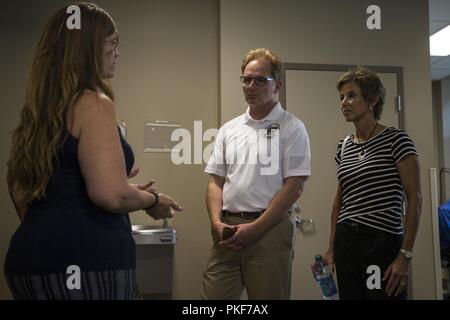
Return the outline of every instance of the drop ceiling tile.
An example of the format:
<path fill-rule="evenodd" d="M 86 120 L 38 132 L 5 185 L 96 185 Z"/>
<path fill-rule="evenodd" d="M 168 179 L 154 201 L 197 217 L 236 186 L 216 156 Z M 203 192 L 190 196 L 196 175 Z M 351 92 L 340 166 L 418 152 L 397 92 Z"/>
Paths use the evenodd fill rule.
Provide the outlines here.
<path fill-rule="evenodd" d="M 450 75 L 450 68 L 446 69 L 431 69 L 431 76 L 432 80 L 439 80 Z"/>
<path fill-rule="evenodd" d="M 444 20 L 446 21 L 440 20 L 430 20 L 430 35 L 432 35 L 445 27 L 450 24 L 450 20 Z M 449 15 L 450 17 L 450 14 Z"/>
<path fill-rule="evenodd" d="M 429 0 L 429 8 L 430 20 L 445 20 L 449 19 L 450 15 L 450 1 L 446 0 Z"/>
<path fill-rule="evenodd" d="M 430 63 L 433 64 L 447 57 L 439 56 L 430 56 Z"/>
<path fill-rule="evenodd" d="M 450 70 L 450 56 L 446 56 L 448 57 L 441 57 L 443 58 L 437 61 L 432 64 L 432 68 L 449 68 Z"/>

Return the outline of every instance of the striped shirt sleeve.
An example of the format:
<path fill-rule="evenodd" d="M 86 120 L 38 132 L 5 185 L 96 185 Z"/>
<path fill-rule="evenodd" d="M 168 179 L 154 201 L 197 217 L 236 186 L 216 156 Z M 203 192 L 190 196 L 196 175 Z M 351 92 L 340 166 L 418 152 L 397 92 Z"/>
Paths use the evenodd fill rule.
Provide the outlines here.
<path fill-rule="evenodd" d="M 333 161 L 336 165 L 340 165 L 341 159 L 341 150 L 344 139 L 343 137 L 338 143 L 338 144 L 335 156 Z"/>
<path fill-rule="evenodd" d="M 418 155 L 413 142 L 409 136 L 404 131 L 400 130 L 399 130 L 397 134 L 395 136 L 392 143 L 392 156 L 394 160 L 395 165 L 396 164 L 407 157 L 411 155 Z"/>

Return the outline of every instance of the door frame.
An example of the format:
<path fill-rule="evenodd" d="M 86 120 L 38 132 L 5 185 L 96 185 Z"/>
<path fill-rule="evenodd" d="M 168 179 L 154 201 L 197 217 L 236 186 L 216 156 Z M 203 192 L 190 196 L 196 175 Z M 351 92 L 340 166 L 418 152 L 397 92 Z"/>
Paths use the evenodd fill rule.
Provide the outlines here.
<path fill-rule="evenodd" d="M 293 71 L 321 71 L 340 72 L 344 73 L 351 69 L 356 67 L 356 65 L 319 64 L 299 63 L 284 63 L 282 68 L 281 79 L 283 84 L 280 90 L 279 99 L 284 109 L 288 110 L 288 107 L 286 99 L 286 72 L 290 70 Z M 375 73 L 396 74 L 396 81 L 397 91 L 395 95 L 397 98 L 395 102 L 398 119 L 398 129 L 405 130 L 405 111 L 403 99 L 404 95 L 403 76 L 403 67 L 387 66 L 365 66 Z M 408 297 L 413 299 L 412 290 L 412 278 L 410 276 L 408 288 Z M 411 265 L 411 274 L 413 271 Z"/>
<path fill-rule="evenodd" d="M 297 63 L 284 63 L 281 77 L 283 84 L 280 91 L 279 98 L 283 108 L 287 109 L 286 94 L 286 71 L 290 70 L 307 71 L 338 71 L 345 72 L 356 66 L 354 65 L 320 64 Z M 396 74 L 397 84 L 397 95 L 401 98 L 396 100 L 397 108 L 399 129 L 405 130 L 405 109 L 404 102 L 403 67 L 387 66 L 366 66 L 371 70 L 377 73 L 387 73 Z M 439 243 L 435 235 L 438 232 L 432 232 L 433 236 L 434 264 L 435 287 L 436 299 L 441 301 L 442 297 L 442 275 L 440 267 L 441 263 L 440 255 L 437 253 Z M 432 192 L 437 188 L 436 181 L 436 173 L 432 174 L 432 168 L 430 170 L 430 183 Z M 437 225 L 437 215 L 433 214 L 432 217 L 432 221 L 435 230 Z M 410 284 L 408 287 L 408 296 L 414 298 L 412 294 L 412 283 L 410 278 Z M 436 191 L 434 194 L 436 199 L 431 199 L 432 206 L 438 203 L 437 200 Z M 432 212 L 437 212 L 436 207 L 433 207 Z M 411 273 L 413 270 L 413 266 L 411 266 Z"/>
<path fill-rule="evenodd" d="M 286 71 L 292 70 L 303 71 L 337 71 L 346 72 L 350 69 L 356 67 L 356 65 L 319 64 L 298 63 L 283 63 L 282 78 L 282 82 L 283 84 L 280 91 L 279 99 L 283 107 L 287 110 L 286 93 Z M 396 74 L 397 84 L 397 91 L 396 95 L 401 98 L 396 101 L 398 117 L 398 128 L 404 130 L 405 126 L 404 105 L 403 99 L 404 95 L 403 78 L 403 67 L 387 66 L 365 66 L 376 73 L 391 73 Z"/>

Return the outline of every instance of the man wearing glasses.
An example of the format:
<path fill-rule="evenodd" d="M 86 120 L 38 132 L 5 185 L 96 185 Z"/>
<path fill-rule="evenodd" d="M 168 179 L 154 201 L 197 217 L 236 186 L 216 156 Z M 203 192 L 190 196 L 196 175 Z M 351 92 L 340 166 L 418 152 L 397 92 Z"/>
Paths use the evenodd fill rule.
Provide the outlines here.
<path fill-rule="evenodd" d="M 291 208 L 302 193 L 304 184 L 310 174 L 310 154 L 309 139 L 304 124 L 297 118 L 284 110 L 278 100 L 278 94 L 282 84 L 281 79 L 282 63 L 279 57 L 268 49 L 256 49 L 250 51 L 245 57 L 241 68 L 242 72 L 241 80 L 244 96 L 248 106 L 246 113 L 228 122 L 220 129 L 215 141 L 214 150 L 205 170 L 209 175 L 206 199 L 214 242 L 204 274 L 201 293 L 203 299 L 240 299 L 245 287 L 249 299 L 290 299 L 291 272 L 294 244 L 294 226 Z M 275 170 L 266 170 L 268 163 L 263 161 L 269 153 L 276 165 L 272 166 Z"/>

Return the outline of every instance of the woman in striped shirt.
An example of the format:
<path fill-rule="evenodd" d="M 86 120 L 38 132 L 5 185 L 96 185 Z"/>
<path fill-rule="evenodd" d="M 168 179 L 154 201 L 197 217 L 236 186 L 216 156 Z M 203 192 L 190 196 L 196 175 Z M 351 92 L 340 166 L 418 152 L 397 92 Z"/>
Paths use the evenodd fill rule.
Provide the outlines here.
<path fill-rule="evenodd" d="M 338 81 L 337 88 L 340 93 L 341 108 L 346 121 L 355 123 L 355 133 L 339 142 L 334 160 L 338 167 L 337 174 L 339 182 L 331 216 L 331 231 L 329 248 L 323 259 L 329 264 L 336 267 L 338 286 L 341 299 L 405 299 L 412 251 L 419 223 L 421 208 L 421 195 L 418 157 L 413 142 L 404 131 L 391 127 L 387 127 L 379 123 L 385 98 L 385 90 L 378 76 L 366 68 L 358 67 L 343 75 Z M 403 209 L 406 197 L 406 212 Z"/>

